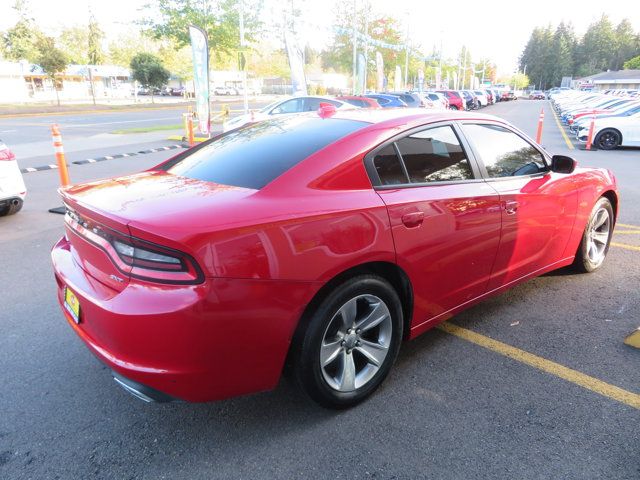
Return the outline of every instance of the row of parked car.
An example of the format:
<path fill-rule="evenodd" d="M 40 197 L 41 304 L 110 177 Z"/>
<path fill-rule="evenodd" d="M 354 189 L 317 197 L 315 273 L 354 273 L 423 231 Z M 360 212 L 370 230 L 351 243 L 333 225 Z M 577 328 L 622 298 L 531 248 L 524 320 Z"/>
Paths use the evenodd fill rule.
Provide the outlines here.
<path fill-rule="evenodd" d="M 592 119 L 594 127 L 592 143 L 595 148 L 606 150 L 612 150 L 622 146 L 640 146 L 640 92 L 636 90 L 628 91 L 611 90 L 602 92 L 587 92 L 572 90 L 562 90 L 549 94 L 551 101 L 561 120 L 581 143 L 587 142 Z"/>
<path fill-rule="evenodd" d="M 363 95 L 343 95 L 334 97 L 314 96 L 302 96 L 285 98 L 268 105 L 261 110 L 245 115 L 241 115 L 226 122 L 224 126 L 225 131 L 237 128 L 248 123 L 267 119 L 274 115 L 318 111 L 322 104 L 329 104 L 337 109 L 350 108 L 424 108 L 438 110 L 472 110 L 484 107 L 499 101 L 512 100 L 516 98 L 510 91 L 503 91 L 496 89 L 480 89 L 478 90 L 432 90 L 420 92 L 399 92 L 367 93 Z"/>

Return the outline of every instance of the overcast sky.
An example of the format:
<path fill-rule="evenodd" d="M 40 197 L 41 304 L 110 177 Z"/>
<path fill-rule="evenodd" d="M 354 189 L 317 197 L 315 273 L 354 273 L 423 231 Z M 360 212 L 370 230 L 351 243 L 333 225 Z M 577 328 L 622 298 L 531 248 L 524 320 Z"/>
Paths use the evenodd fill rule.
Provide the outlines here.
<path fill-rule="evenodd" d="M 572 22 L 578 34 L 583 34 L 589 24 L 597 20 L 605 12 L 616 25 L 624 17 L 630 19 L 636 31 L 640 31 L 640 0 L 583 0 L 579 2 L 540 0 L 533 2 L 426 1 L 422 0 L 370 0 L 375 11 L 396 16 L 403 22 L 408 22 L 411 37 L 423 46 L 424 53 L 429 54 L 434 44 L 438 49 L 442 43 L 445 57 L 454 57 L 464 43 L 468 46 L 475 60 L 485 56 L 496 61 L 500 73 L 508 74 L 516 68 L 517 60 L 534 26 L 557 25 L 561 20 Z M 86 24 L 90 8 L 110 38 L 133 27 L 131 21 L 151 13 L 141 10 L 148 0 L 31 0 L 30 5 L 40 27 L 56 35 L 63 27 L 75 24 Z M 309 41 L 317 46 L 327 37 L 326 27 L 332 23 L 332 5 L 336 0 L 293 0 L 303 3 L 306 21 L 319 27 L 304 29 Z M 11 7 L 13 0 L 0 0 L 0 30 L 5 30 L 16 22 L 16 17 Z M 282 7 L 290 5 L 290 0 L 264 0 L 268 11 L 277 13 Z M 356 0 L 360 6 L 366 0 Z M 344 4 L 354 0 L 343 0 Z"/>

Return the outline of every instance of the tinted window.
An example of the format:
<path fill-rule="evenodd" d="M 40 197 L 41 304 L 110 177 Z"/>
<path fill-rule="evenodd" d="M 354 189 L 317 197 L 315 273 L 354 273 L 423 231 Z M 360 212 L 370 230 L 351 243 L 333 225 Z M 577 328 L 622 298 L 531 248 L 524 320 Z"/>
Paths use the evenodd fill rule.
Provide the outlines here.
<path fill-rule="evenodd" d="M 393 185 L 409 183 L 407 177 L 397 156 L 393 144 L 390 144 L 379 151 L 374 158 L 374 164 L 382 185 Z"/>
<path fill-rule="evenodd" d="M 444 126 L 425 130 L 404 138 L 396 142 L 412 183 L 465 180 L 473 178 L 469 163 L 457 137 L 450 126 Z"/>
<path fill-rule="evenodd" d="M 493 178 L 534 174 L 547 170 L 542 154 L 528 142 L 511 131 L 499 126 L 491 125 L 465 124 L 463 128 L 466 134 L 479 153 L 489 176 Z"/>
<path fill-rule="evenodd" d="M 200 180 L 255 189 L 259 189 L 307 157 L 338 139 L 366 126 L 369 123 L 340 119 L 325 120 L 315 116 L 302 116 L 275 118 L 233 131 L 199 148 L 183 157 L 179 157 L 162 167 L 172 174 Z"/>

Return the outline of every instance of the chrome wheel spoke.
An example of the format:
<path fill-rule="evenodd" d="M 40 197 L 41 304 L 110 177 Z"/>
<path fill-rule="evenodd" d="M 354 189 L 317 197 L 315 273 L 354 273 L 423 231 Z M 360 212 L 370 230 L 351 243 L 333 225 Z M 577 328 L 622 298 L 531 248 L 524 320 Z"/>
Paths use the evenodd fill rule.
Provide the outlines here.
<path fill-rule="evenodd" d="M 606 232 L 594 232 L 592 235 L 593 240 L 598 243 L 604 245 L 606 245 L 607 242 L 609 237 L 609 233 L 608 231 Z"/>
<path fill-rule="evenodd" d="M 385 320 L 389 315 L 388 309 L 384 303 L 380 302 L 374 304 L 373 308 L 369 314 L 358 322 L 356 324 L 356 328 L 362 330 L 363 332 L 375 327 Z"/>
<path fill-rule="evenodd" d="M 339 382 L 339 390 L 344 391 L 351 391 L 355 389 L 356 372 L 356 368 L 354 360 L 353 355 L 349 354 L 348 355 L 346 351 L 342 351 L 342 368 L 338 382 Z"/>
<path fill-rule="evenodd" d="M 342 350 L 341 339 L 338 339 L 328 343 L 323 342 L 320 353 L 321 361 L 321 366 L 324 367 L 334 362 L 339 355 Z"/>
<path fill-rule="evenodd" d="M 381 345 L 377 343 L 362 340 L 359 346 L 356 347 L 356 351 L 357 351 L 365 357 L 369 363 L 377 367 L 381 365 L 385 358 L 388 350 L 388 346 Z"/>
<path fill-rule="evenodd" d="M 357 298 L 353 298 L 340 308 L 339 313 L 342 319 L 343 325 L 345 329 L 350 329 L 354 324 L 356 320 L 357 310 Z"/>
<path fill-rule="evenodd" d="M 595 219 L 593 223 L 592 228 L 594 231 L 603 225 L 608 218 L 608 215 L 606 210 L 602 209 L 596 213 Z"/>

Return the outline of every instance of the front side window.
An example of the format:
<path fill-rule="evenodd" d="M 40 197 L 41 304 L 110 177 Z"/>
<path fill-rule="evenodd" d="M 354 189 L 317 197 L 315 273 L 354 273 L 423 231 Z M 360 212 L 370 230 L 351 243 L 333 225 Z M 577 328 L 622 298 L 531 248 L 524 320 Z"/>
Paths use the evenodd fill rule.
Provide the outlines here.
<path fill-rule="evenodd" d="M 489 177 L 495 178 L 536 174 L 547 170 L 543 156 L 535 147 L 513 132 L 501 126 L 485 124 L 464 124 L 463 129 L 465 134 L 473 144 L 478 152 L 486 168 Z"/>

